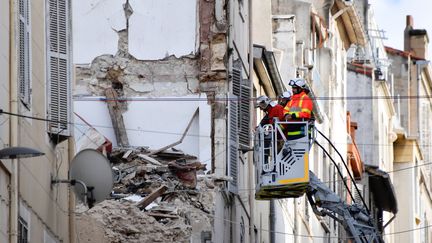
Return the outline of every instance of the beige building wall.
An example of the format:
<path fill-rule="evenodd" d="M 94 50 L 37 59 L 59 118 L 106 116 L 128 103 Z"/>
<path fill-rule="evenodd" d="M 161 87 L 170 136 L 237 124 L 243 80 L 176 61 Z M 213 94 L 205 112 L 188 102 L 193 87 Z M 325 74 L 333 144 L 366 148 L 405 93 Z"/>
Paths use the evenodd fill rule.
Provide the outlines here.
<path fill-rule="evenodd" d="M 421 159 L 416 141 L 412 139 L 404 139 L 403 137 L 399 137 L 395 144 L 395 157 L 394 170 L 396 171 L 393 176 L 395 189 L 399 207 L 400 209 L 394 223 L 394 232 L 399 232 L 414 229 L 418 227 L 417 221 L 418 221 L 419 204 L 420 196 L 420 188 L 418 183 L 420 178 L 419 168 L 415 166 L 419 164 Z M 414 230 L 397 236 L 397 242 L 420 242 Z M 402 150 L 398 148 L 405 148 Z"/>
<path fill-rule="evenodd" d="M 56 145 L 49 139 L 46 122 L 27 118 L 19 118 L 2 114 L 0 118 L 0 149 L 10 146 L 21 146 L 33 148 L 45 153 L 44 156 L 32 158 L 17 159 L 18 187 L 10 180 L 15 171 L 10 160 L 1 160 L 0 165 L 0 210 L 2 217 L 0 224 L 0 242 L 10 242 L 17 234 L 14 224 L 19 218 L 11 218 L 14 214 L 26 220 L 28 228 L 28 241 L 37 243 L 42 242 L 70 242 L 70 217 L 71 213 L 69 205 L 69 190 L 66 184 L 51 187 L 51 176 L 66 179 L 70 162 L 68 140 Z M 18 1 L 0 1 L 0 109 L 9 112 L 46 119 L 47 110 L 46 61 L 46 20 L 45 1 L 39 1 L 30 1 L 30 58 L 31 72 L 30 76 L 31 84 L 31 105 L 28 109 L 17 99 L 16 86 L 18 82 L 16 69 L 18 64 L 17 45 L 17 7 Z M 18 202 L 13 201 L 10 194 L 14 191 L 18 193 Z M 12 187 L 12 192 L 8 192 L 8 187 Z M 12 105 L 15 101 L 16 109 Z M 14 4 L 11 10 L 10 3 Z"/>

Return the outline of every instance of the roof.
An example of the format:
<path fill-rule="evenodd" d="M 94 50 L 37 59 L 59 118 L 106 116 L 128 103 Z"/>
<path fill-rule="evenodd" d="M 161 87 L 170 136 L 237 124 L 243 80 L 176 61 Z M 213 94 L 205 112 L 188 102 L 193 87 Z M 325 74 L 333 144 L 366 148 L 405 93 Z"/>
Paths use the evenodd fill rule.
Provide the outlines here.
<path fill-rule="evenodd" d="M 361 74 L 365 75 L 369 77 L 372 77 L 373 68 L 369 66 L 363 65 L 365 64 L 352 63 L 348 63 L 347 69 L 350 71 Z"/>
<path fill-rule="evenodd" d="M 344 41 L 346 50 L 352 43 L 362 46 L 365 46 L 366 42 L 366 35 L 364 31 L 362 22 L 353 5 L 347 2 L 348 1 L 337 0 L 333 6 L 332 11 L 333 18 L 335 18 L 337 22 L 337 26 L 340 32 L 341 36 Z"/>
<path fill-rule="evenodd" d="M 411 59 L 418 60 L 424 60 L 426 59 L 413 55 L 413 53 L 412 52 L 404 51 L 396 49 L 391 47 L 385 46 L 385 49 L 388 54 L 398 55 L 399 56 L 407 58 L 410 57 Z"/>

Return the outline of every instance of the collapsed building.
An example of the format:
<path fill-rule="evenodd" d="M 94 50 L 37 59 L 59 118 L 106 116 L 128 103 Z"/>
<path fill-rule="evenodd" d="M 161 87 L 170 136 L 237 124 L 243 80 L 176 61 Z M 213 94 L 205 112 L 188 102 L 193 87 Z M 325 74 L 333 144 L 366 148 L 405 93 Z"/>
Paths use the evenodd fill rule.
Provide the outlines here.
<path fill-rule="evenodd" d="M 89 209 L 80 204 L 77 209 L 76 222 L 77 242 L 189 242 L 194 239 L 200 241 L 205 238 L 210 239 L 214 208 L 213 202 L 214 192 L 218 187 L 218 181 L 214 176 L 204 173 L 205 166 L 197 161 L 196 157 L 185 154 L 177 150 L 168 150 L 155 155 L 147 155 L 152 152 L 143 147 L 131 149 L 116 149 L 110 153 L 109 158 L 113 168 L 115 182 L 112 193 L 109 198 Z"/>

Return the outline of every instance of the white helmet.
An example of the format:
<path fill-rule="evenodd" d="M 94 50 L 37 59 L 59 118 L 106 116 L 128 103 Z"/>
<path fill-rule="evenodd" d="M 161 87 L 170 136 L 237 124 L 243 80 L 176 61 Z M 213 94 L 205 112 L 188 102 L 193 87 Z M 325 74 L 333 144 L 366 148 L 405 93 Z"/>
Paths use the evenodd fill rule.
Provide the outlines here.
<path fill-rule="evenodd" d="M 257 97 L 256 107 L 260 107 L 260 108 L 264 109 L 271 103 L 271 99 L 265 95 L 264 95 Z"/>
<path fill-rule="evenodd" d="M 308 88 L 306 81 L 302 78 L 294 78 L 296 79 L 291 79 L 288 84 L 293 87 L 299 87 L 306 90 L 309 90 L 309 86 Z"/>
<path fill-rule="evenodd" d="M 283 99 L 290 99 L 292 95 L 292 92 L 290 91 L 286 91 L 282 93 L 283 94 L 278 97 L 278 98 Z"/>

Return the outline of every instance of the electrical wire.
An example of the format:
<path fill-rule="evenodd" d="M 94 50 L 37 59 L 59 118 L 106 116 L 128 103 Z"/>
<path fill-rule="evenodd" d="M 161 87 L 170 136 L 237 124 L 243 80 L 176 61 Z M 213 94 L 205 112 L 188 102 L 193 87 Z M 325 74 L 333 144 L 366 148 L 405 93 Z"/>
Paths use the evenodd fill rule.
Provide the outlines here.
<path fill-rule="evenodd" d="M 73 211 L 68 211 L 61 208 L 57 201 L 53 199 L 50 195 L 50 193 L 44 190 L 42 185 L 27 166 L 23 165 L 23 166 L 28 172 L 47 194 L 50 198 L 50 199 L 56 203 L 60 211 L 64 213 L 77 213 Z M 26 118 L 43 121 L 49 122 L 66 123 L 64 122 L 63 122 L 47 119 L 35 117 L 16 114 L 11 113 L 0 110 L 0 114 L 4 114 L 13 115 Z M 306 235 L 300 235 L 290 234 L 290 235 L 303 237 L 322 238 L 328 238 L 328 236 L 324 236 L 322 237 Z M 419 230 L 417 229 L 410 229 L 412 230 L 408 230 L 399 232 L 389 233 L 392 234 L 397 234 L 409 232 L 415 230 Z M 405 168 L 393 171 L 394 172 L 410 169 L 408 168 Z M 283 234 L 288 234 L 285 232 L 279 232 L 275 231 L 274 233 Z M 239 188 L 238 190 L 256 190 L 254 189 L 243 189 Z M 340 181 L 346 181 L 344 180 L 336 180 L 333 182 Z M 417 165 L 413 167 L 412 168 L 421 166 L 422 165 Z M 423 165 L 427 165 L 432 164 L 432 163 L 427 163 Z M 78 125 L 79 124 L 73 123 L 70 124 L 74 125 Z M 265 231 L 271 231 L 264 229 L 259 229 Z M 376 176 L 374 175 L 368 175 L 371 176 Z M 328 181 L 326 182 L 331 182 L 332 181 Z M 229 222 L 233 222 L 235 221 L 231 221 Z M 84 134 L 86 133 L 81 132 Z M 221 153 L 224 151 L 220 152 Z M 390 173 L 392 172 L 387 172 Z M 214 215 L 209 215 L 212 216 Z M 431 226 L 426 226 L 429 227 Z M 421 229 L 423 228 L 418 228 Z"/>
<path fill-rule="evenodd" d="M 0 115 L 4 114 L 21 117 L 31 119 L 48 122 L 67 124 L 75 126 L 75 128 L 79 128 L 76 126 L 86 127 L 90 127 L 89 125 L 85 123 L 67 122 L 57 121 L 38 117 L 28 116 L 12 113 L 6 112 L 0 109 Z M 413 144 L 409 145 L 403 144 L 390 144 L 368 143 L 356 143 L 356 145 L 361 146 L 372 146 L 405 147 L 413 147 L 417 146 L 424 147 L 431 147 L 431 144 L 418 144 L 420 145 Z M 152 130 L 136 129 L 130 128 L 126 128 L 125 131 L 132 131 L 146 133 L 151 133 L 171 135 L 183 135 L 183 133 L 172 132 Z M 210 136 L 205 135 L 191 134 L 188 133 L 184 136 L 189 137 L 209 138 Z M 90 126 L 94 128 L 100 128 L 113 129 L 113 126 L 95 125 Z M 223 139 L 228 137 L 225 136 L 214 136 L 214 138 L 219 138 Z M 335 142 L 334 144 L 346 145 L 346 143 L 339 143 Z M 253 134 L 252 130 L 250 135 L 254 135 Z"/>
<path fill-rule="evenodd" d="M 336 152 L 339 156 L 345 168 L 347 173 L 352 181 L 355 188 L 357 192 L 360 197 L 364 207 L 365 207 L 366 211 L 370 214 L 370 212 L 365 201 L 358 188 L 355 182 L 354 178 L 351 173 L 346 162 L 345 161 L 343 157 L 338 150 L 332 143 L 329 138 L 324 135 L 320 130 L 316 129 L 315 129 L 330 145 Z M 353 197 L 351 192 L 344 180 L 344 184 L 350 195 L 352 200 L 355 201 L 354 197 Z M 325 150 L 321 145 L 319 145 L 326 153 L 329 158 L 332 159 L 330 155 Z M 334 163 L 335 167 L 338 167 L 337 164 Z M 342 178 L 343 178 L 342 174 L 341 177 Z"/>
<path fill-rule="evenodd" d="M 116 98 L 94 97 L 90 97 L 86 99 L 85 97 L 81 97 L 74 100 L 83 101 L 106 102 L 133 102 L 137 101 L 150 102 L 156 101 L 171 102 L 180 102 L 184 101 L 187 102 L 191 101 L 195 102 L 200 101 L 207 102 L 209 98 L 205 97 L 122 97 Z M 393 95 L 386 96 L 381 96 L 317 96 L 313 98 L 316 100 L 385 100 L 392 99 L 397 100 L 404 99 L 432 99 L 432 95 L 407 95 L 403 96 L 399 95 L 391 96 Z M 216 97 L 211 100 L 221 102 L 234 102 L 255 101 L 258 97 L 242 98 Z M 275 100 L 279 97 L 268 97 Z"/>

